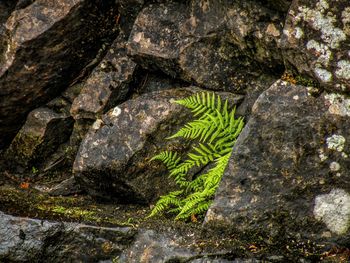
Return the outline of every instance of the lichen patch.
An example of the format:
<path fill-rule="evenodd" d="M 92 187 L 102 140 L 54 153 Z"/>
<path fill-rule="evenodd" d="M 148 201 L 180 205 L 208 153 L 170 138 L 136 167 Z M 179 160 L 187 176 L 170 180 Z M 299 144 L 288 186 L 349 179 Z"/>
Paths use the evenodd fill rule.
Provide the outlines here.
<path fill-rule="evenodd" d="M 325 100 L 329 106 L 328 110 L 330 114 L 338 115 L 346 117 L 346 116 L 350 117 L 350 98 L 348 98 L 343 95 L 335 93 L 329 93 L 324 96 Z"/>
<path fill-rule="evenodd" d="M 346 141 L 344 137 L 342 135 L 338 135 L 334 134 L 326 139 L 327 145 L 328 148 L 332 150 L 339 151 L 337 152 L 342 152 L 344 150 L 345 142 Z"/>
<path fill-rule="evenodd" d="M 350 195 L 345 190 L 341 189 L 334 189 L 328 194 L 320 195 L 315 198 L 315 204 L 313 213 L 316 219 L 325 223 L 328 229 L 332 232 L 339 235 L 345 234 L 348 231 L 350 223 Z"/>

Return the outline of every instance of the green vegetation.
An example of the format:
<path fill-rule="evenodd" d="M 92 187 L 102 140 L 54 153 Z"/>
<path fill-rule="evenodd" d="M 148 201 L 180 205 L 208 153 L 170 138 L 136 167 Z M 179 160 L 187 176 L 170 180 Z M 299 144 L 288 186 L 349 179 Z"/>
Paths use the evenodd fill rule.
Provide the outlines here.
<path fill-rule="evenodd" d="M 163 162 L 169 171 L 169 177 L 173 178 L 179 189 L 161 197 L 154 207 L 149 216 L 150 217 L 166 212 L 176 215 L 175 220 L 186 219 L 200 215 L 207 211 L 211 203 L 219 183 L 229 160 L 233 146 L 244 125 L 243 118 L 235 118 L 235 108 L 228 110 L 228 100 L 222 103 L 221 98 L 213 93 L 204 93 L 195 95 L 175 102 L 191 110 L 194 115 L 197 119 L 188 123 L 169 139 L 173 138 L 180 137 L 190 140 L 197 140 L 198 144 L 193 147 L 186 160 L 182 161 L 178 154 L 170 151 L 165 151 L 153 157 L 152 160 L 158 160 Z M 191 171 L 196 170 L 196 166 L 198 170 L 202 168 L 205 172 L 199 175 L 190 176 Z"/>

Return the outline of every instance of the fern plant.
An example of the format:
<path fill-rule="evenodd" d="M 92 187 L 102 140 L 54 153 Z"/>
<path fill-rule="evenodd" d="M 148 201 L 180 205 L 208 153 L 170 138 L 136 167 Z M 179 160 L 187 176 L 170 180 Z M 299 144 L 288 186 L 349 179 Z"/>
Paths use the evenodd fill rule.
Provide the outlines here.
<path fill-rule="evenodd" d="M 235 118 L 235 107 L 231 110 L 228 109 L 228 101 L 222 102 L 221 98 L 213 93 L 203 92 L 175 102 L 191 110 L 193 114 L 197 119 L 188 123 L 176 133 L 167 139 L 179 137 L 191 140 L 198 140 L 197 146 L 193 146 L 191 152 L 187 154 L 187 159 L 182 161 L 178 154 L 173 152 L 167 151 L 162 152 L 152 158 L 152 161 L 157 160 L 163 162 L 169 171 L 169 177 L 173 178 L 179 189 L 160 197 L 151 212 L 149 217 L 168 212 L 176 215 L 175 219 L 187 219 L 193 216 L 200 215 L 207 211 L 211 203 L 222 176 L 230 158 L 231 152 L 236 140 L 244 125 L 243 117 Z M 214 166 L 205 173 L 198 175 L 194 178 L 190 178 L 189 173 L 192 168 L 197 167 L 203 167 L 214 162 Z"/>

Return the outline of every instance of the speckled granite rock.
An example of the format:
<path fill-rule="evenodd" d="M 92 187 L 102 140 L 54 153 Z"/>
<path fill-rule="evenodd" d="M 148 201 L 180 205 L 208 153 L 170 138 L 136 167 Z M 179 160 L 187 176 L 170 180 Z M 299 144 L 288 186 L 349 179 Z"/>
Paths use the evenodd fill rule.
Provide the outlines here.
<path fill-rule="evenodd" d="M 1 135 L 0 148 L 8 144 L 24 122 L 26 116 L 29 111 L 43 104 L 59 94 L 89 61 L 95 56 L 105 37 L 115 34 L 112 30 L 114 23 L 114 1 L 89 1 L 85 0 L 73 1 L 67 0 L 55 1 L 37 0 L 25 8 L 14 11 L 8 19 L 5 25 L 5 38 L 0 43 L 0 130 Z"/>
<path fill-rule="evenodd" d="M 189 96 L 196 92 L 201 91 L 197 88 L 185 89 L 178 88 L 144 94 L 134 99 L 128 101 L 112 109 L 95 122 L 83 141 L 81 145 L 73 167 L 76 176 L 83 189 L 92 195 L 105 199 L 114 198 L 121 202 L 137 202 L 146 203 L 152 201 L 168 191 L 173 185 L 171 180 L 166 177 L 164 167 L 160 163 L 148 161 L 156 154 L 166 149 L 171 149 L 181 153 L 188 148 L 189 143 L 179 139 L 175 140 L 164 140 L 190 120 L 191 112 L 171 101 Z M 233 102 L 241 101 L 241 96 L 236 96 L 232 94 L 225 94 Z"/>
<path fill-rule="evenodd" d="M 284 57 L 299 73 L 308 75 L 318 80 L 320 84 L 330 90 L 337 91 L 350 92 L 350 55 L 349 51 L 350 37 L 350 2 L 346 0 L 333 1 L 323 0 L 303 0 L 301 1 L 293 1 L 292 5 L 286 20 L 281 46 L 284 50 Z"/>
<path fill-rule="evenodd" d="M 117 257 L 132 241 L 135 234 L 134 230 L 128 227 L 120 228 L 115 228 L 97 227 L 76 223 L 54 222 L 45 221 L 26 218 L 14 217 L 0 212 L 0 262 L 30 262 L 34 263 L 41 262 L 50 262 L 54 263 L 65 262 L 98 262 L 108 259 Z"/>
<path fill-rule="evenodd" d="M 307 88 L 300 86 L 296 86 L 279 80 L 260 96 L 253 108 L 252 116 L 237 141 L 228 167 L 224 175 L 213 204 L 206 216 L 206 223 L 220 224 L 224 223 L 240 231 L 252 231 L 256 234 L 260 232 L 283 240 L 289 237 L 334 242 L 341 244 L 349 244 L 350 240 L 350 179 L 349 175 L 350 163 L 350 120 L 350 99 L 338 94 L 329 94 L 325 93 L 316 98 L 310 95 Z"/>
<path fill-rule="evenodd" d="M 196 0 L 189 3 L 171 3 L 150 5 L 142 10 L 136 20 L 129 38 L 128 52 L 137 62 L 149 69 L 159 69 L 173 77 L 179 77 L 186 81 L 194 82 L 200 86 L 215 90 L 236 91 L 244 92 L 244 84 L 251 75 L 258 75 L 264 71 L 275 70 L 279 71 L 283 66 L 282 58 L 277 45 L 282 32 L 281 23 L 281 17 L 267 8 L 252 1 L 237 2 L 225 1 L 213 1 Z"/>
<path fill-rule="evenodd" d="M 71 109 L 71 115 L 76 119 L 88 119 L 95 120 L 112 107 L 121 104 L 131 90 L 130 83 L 133 80 L 136 64 L 127 56 L 125 47 L 126 43 L 123 36 L 119 36 L 112 45 L 104 58 L 94 70 L 85 82 L 79 95 L 73 101 Z"/>

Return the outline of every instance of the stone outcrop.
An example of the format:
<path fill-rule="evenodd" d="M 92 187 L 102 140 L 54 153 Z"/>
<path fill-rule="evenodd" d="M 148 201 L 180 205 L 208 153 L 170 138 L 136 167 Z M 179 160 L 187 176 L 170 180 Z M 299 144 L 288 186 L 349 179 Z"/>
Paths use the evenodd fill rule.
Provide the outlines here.
<path fill-rule="evenodd" d="M 331 93 L 325 93 L 318 97 L 311 96 L 307 88 L 290 84 L 282 81 L 278 81 L 261 95 L 253 106 L 252 116 L 240 136 L 234 148 L 229 165 L 224 175 L 213 204 L 206 216 L 206 222 L 224 223 L 240 231 L 252 231 L 264 233 L 271 236 L 307 238 L 313 240 L 323 240 L 349 243 L 350 203 L 350 183 L 348 173 L 350 168 L 349 121 L 350 111 L 348 107 L 350 100 L 342 95 Z"/>
<path fill-rule="evenodd" d="M 350 56 L 349 52 L 350 34 L 350 4 L 348 0 L 336 1 L 316 0 L 310 1 L 307 0 L 303 1 L 294 1 L 288 14 L 283 32 L 284 32 L 281 44 L 284 51 L 284 58 L 301 74 L 305 74 L 315 79 L 324 87 L 332 91 L 350 92 Z"/>
<path fill-rule="evenodd" d="M 5 32 L 2 36 L 0 42 L 0 84 L 1 88 L 0 97 L 0 129 L 1 135 L 0 148 L 9 143 L 20 127 L 29 111 L 58 95 L 87 63 L 93 58 L 99 48 L 104 37 L 113 34 L 112 30 L 114 13 L 113 6 L 114 1 L 88 1 L 84 0 L 76 1 L 51 1 L 37 0 L 26 8 L 14 11 L 8 19 L 5 25 Z"/>
<path fill-rule="evenodd" d="M 90 262 L 100 262 L 107 259 L 112 259 L 118 257 L 123 250 L 132 242 L 135 232 L 132 228 L 124 227 L 109 228 L 105 227 L 96 227 L 77 223 L 55 222 L 15 217 L 0 212 L 0 261 L 5 262 Z"/>

